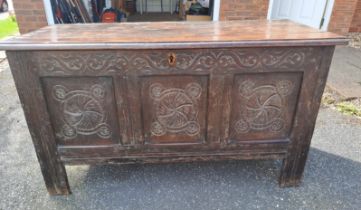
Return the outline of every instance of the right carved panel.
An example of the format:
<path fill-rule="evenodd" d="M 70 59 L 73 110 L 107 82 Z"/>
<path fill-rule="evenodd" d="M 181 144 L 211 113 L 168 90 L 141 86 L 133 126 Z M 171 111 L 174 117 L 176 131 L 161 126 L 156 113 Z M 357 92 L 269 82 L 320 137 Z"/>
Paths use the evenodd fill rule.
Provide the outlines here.
<path fill-rule="evenodd" d="M 297 103 L 300 87 L 302 80 L 302 73 L 265 73 L 261 74 L 244 74 L 236 75 L 234 79 L 234 83 L 232 91 L 232 103 L 230 123 L 229 134 L 229 141 L 233 142 L 255 140 L 287 139 L 290 131 Z"/>

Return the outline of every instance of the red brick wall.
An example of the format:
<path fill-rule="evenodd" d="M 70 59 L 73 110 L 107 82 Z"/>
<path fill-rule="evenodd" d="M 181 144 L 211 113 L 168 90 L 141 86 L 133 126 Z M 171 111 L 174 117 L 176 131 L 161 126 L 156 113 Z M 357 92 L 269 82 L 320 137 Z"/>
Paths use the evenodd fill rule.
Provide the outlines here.
<path fill-rule="evenodd" d="M 328 30 L 334 32 L 344 34 L 348 33 L 350 28 L 351 24 L 354 14 L 356 5 L 358 0 L 335 0 L 334 7 L 333 5 L 333 10 L 328 28 Z"/>
<path fill-rule="evenodd" d="M 270 0 L 221 0 L 220 16 L 220 20 L 246 20 L 261 19 L 265 19 L 267 16 L 269 1 Z"/>
<path fill-rule="evenodd" d="M 358 2 L 356 6 L 355 13 L 354 11 L 353 19 L 351 23 L 351 28 L 350 26 L 349 32 L 361 32 L 361 0 L 358 0 Z"/>
<path fill-rule="evenodd" d="M 47 19 L 46 21 L 45 11 L 43 3 L 43 0 L 13 0 L 13 2 L 15 13 L 19 27 L 19 28 L 21 34 L 29 32 L 47 25 Z"/>

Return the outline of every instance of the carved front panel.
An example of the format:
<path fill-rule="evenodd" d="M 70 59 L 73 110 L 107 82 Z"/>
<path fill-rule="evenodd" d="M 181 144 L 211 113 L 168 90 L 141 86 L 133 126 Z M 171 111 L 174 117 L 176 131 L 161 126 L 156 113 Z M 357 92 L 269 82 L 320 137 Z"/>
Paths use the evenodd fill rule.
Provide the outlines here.
<path fill-rule="evenodd" d="M 146 77 L 142 78 L 142 87 L 141 92 L 144 135 L 147 143 L 160 144 L 165 143 L 169 144 L 174 143 L 199 143 L 205 141 L 205 129 L 207 109 L 206 103 L 207 99 L 207 77 L 203 76 L 155 76 L 153 77 Z"/>
<path fill-rule="evenodd" d="M 232 99 L 231 118 L 229 132 L 229 140 L 232 141 L 276 139 L 284 139 L 288 137 L 290 130 L 296 106 L 302 77 L 302 73 L 268 73 L 264 74 L 245 74 L 235 75 L 232 93 Z"/>
<path fill-rule="evenodd" d="M 319 51 L 311 47 L 281 47 L 277 48 L 257 48 L 213 49 L 175 50 L 150 50 L 135 51 L 131 50 L 125 51 L 114 50 L 102 51 L 73 51 L 33 52 L 29 54 L 31 69 L 43 75 L 92 75 L 139 74 L 146 75 L 177 73 L 208 73 L 212 72 L 221 74 L 238 72 L 242 71 L 263 72 L 269 72 L 273 70 L 282 71 L 294 71 L 308 63 L 316 63 L 319 58 Z M 174 55 L 174 59 L 171 66 L 169 62 L 169 55 Z"/>
<path fill-rule="evenodd" d="M 116 118 L 116 110 L 114 104 L 114 95 L 112 82 L 112 78 L 102 77 L 93 78 L 87 77 L 80 78 L 43 78 L 44 90 L 52 123 L 55 130 L 55 136 L 59 144 L 69 145 L 104 144 L 119 143 L 119 130 Z"/>

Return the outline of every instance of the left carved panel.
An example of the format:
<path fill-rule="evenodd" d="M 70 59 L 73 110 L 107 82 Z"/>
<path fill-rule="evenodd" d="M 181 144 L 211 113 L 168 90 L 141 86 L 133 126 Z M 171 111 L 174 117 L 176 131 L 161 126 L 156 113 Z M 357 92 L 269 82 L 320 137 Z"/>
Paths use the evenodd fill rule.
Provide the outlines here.
<path fill-rule="evenodd" d="M 115 104 L 113 86 L 111 77 L 82 77 L 76 78 L 46 77 L 42 79 L 44 91 L 51 120 L 55 133 L 59 145 L 89 145 L 112 144 L 120 143 L 120 139 Z"/>

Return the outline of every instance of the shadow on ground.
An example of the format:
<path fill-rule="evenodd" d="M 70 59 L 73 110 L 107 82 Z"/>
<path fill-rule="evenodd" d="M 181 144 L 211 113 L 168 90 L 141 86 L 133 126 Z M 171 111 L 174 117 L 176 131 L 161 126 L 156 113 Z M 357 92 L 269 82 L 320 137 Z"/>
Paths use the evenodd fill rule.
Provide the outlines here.
<path fill-rule="evenodd" d="M 276 208 L 287 209 L 356 209 L 360 206 L 361 182 L 360 184 L 361 163 L 312 148 L 305 174 L 304 182 L 297 188 L 279 188 L 277 181 L 281 161 L 248 161 L 205 163 L 146 165 L 118 166 L 105 166 L 79 167 L 71 169 L 69 175 L 74 195 L 67 198 L 56 197 L 51 199 L 54 205 L 61 209 L 65 207 L 71 209 L 92 205 L 96 209 L 109 209 L 113 208 L 126 209 L 258 209 L 272 209 Z"/>

